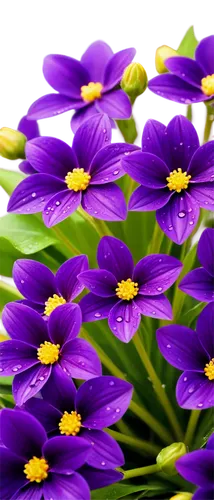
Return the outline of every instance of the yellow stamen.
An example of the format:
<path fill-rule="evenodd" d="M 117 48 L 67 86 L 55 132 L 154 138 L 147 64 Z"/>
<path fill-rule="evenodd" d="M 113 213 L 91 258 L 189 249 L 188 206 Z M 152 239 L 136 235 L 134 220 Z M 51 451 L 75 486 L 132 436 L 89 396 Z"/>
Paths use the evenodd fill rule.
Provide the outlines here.
<path fill-rule="evenodd" d="M 210 362 L 206 364 L 204 370 L 205 374 L 211 382 L 212 379 L 213 381 L 214 379 L 214 358 L 212 358 Z"/>
<path fill-rule="evenodd" d="M 130 278 L 125 281 L 126 280 L 122 280 L 122 281 L 117 283 L 118 286 L 115 291 L 116 291 L 116 295 L 121 299 L 126 300 L 130 300 L 134 298 L 138 293 L 139 290 L 138 283 L 133 282 Z"/>
<path fill-rule="evenodd" d="M 67 185 L 68 189 L 73 190 L 76 192 L 84 190 L 87 188 L 91 177 L 87 172 L 85 172 L 83 168 L 74 168 L 72 172 L 68 172 L 65 178 L 65 181 Z"/>
<path fill-rule="evenodd" d="M 37 351 L 37 356 L 40 362 L 45 365 L 52 364 L 56 362 L 59 358 L 59 353 L 60 345 L 58 344 L 52 344 L 51 342 L 45 341 L 44 343 L 40 344 L 40 346 Z"/>
<path fill-rule="evenodd" d="M 38 458 L 34 456 L 24 467 L 24 475 L 25 473 L 27 479 L 31 482 L 36 481 L 34 482 L 39 483 L 48 477 L 48 472 L 47 472 L 49 468 L 47 461 L 43 458 Z"/>
<path fill-rule="evenodd" d="M 174 172 L 170 172 L 170 175 L 165 179 L 168 181 L 167 186 L 168 187 L 170 191 L 174 190 L 180 193 L 182 189 L 187 189 L 189 182 L 190 178 L 191 180 L 191 175 L 187 175 L 187 172 L 182 172 L 182 170 L 181 168 L 177 168 L 179 169 L 172 171 Z"/>
<path fill-rule="evenodd" d="M 53 297 L 49 297 L 47 301 L 45 303 L 45 308 L 44 313 L 46 316 L 50 316 L 50 315 L 55 308 L 61 305 L 66 303 L 66 300 L 62 297 L 56 294 L 54 294 Z"/>
<path fill-rule="evenodd" d="M 60 433 L 62 434 L 75 436 L 79 433 L 81 426 L 81 416 L 79 413 L 78 415 L 76 411 L 71 411 L 71 414 L 66 411 L 65 411 L 60 421 L 59 425 Z"/>
<path fill-rule="evenodd" d="M 103 86 L 100 82 L 94 83 L 95 82 L 91 82 L 87 85 L 85 85 L 81 87 L 81 95 L 82 99 L 86 102 L 91 102 L 95 100 L 95 99 L 99 99 L 101 97 L 101 93 Z"/>
<path fill-rule="evenodd" d="M 214 74 L 210 75 L 209 75 L 201 80 L 201 85 L 202 91 L 205 95 L 210 96 L 214 94 Z"/>

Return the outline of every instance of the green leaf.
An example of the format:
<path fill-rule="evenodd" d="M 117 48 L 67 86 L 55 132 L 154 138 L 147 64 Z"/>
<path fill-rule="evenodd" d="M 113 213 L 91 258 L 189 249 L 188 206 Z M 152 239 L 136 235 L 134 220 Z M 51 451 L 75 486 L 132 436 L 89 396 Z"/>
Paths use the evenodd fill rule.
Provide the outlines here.
<path fill-rule="evenodd" d="M 191 58 L 195 58 L 194 57 L 195 50 L 199 42 L 197 40 L 194 33 L 194 28 L 195 27 L 191 26 L 186 33 L 179 46 L 177 50 L 177 51 L 179 55 Z"/>
<path fill-rule="evenodd" d="M 168 485 L 164 485 L 158 482 L 155 484 L 134 485 L 119 483 L 103 488 L 92 491 L 91 496 L 91 500 L 117 500 L 121 498 L 124 498 L 131 494 L 136 492 L 147 491 L 153 491 L 162 492 L 168 490 Z"/>
<path fill-rule="evenodd" d="M 12 244 L 7 240 L 4 238 L 0 238 L 0 275 L 2 275 L 8 277 L 12 277 L 12 271 L 13 265 L 16 259 L 24 257 L 23 256 L 23 254 L 14 248 Z"/>
<path fill-rule="evenodd" d="M 117 120 L 117 123 L 118 127 L 122 134 L 125 141 L 126 142 L 132 144 L 134 143 L 136 139 L 138 134 L 137 131 L 135 121 L 133 117 L 129 118 L 131 119 L 123 120 Z"/>
<path fill-rule="evenodd" d="M 0 169 L 0 186 L 6 191 L 8 195 L 11 195 L 16 186 L 26 177 L 23 174 L 9 170 Z"/>
<path fill-rule="evenodd" d="M 15 301 L 21 299 L 22 297 L 18 290 L 10 285 L 2 281 L 0 281 L 0 311 L 2 311 L 5 305 L 9 302 Z"/>

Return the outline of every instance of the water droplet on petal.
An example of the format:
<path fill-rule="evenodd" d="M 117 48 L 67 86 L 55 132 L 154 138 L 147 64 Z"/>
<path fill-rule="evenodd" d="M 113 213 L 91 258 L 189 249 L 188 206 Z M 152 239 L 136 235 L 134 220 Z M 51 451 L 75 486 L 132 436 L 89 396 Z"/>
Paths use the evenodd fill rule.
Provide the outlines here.
<path fill-rule="evenodd" d="M 184 382 L 188 381 L 187 380 L 187 377 L 184 377 Z"/>
<path fill-rule="evenodd" d="M 103 460 L 101 463 L 102 466 L 105 466 L 106 464 Z"/>
<path fill-rule="evenodd" d="M 36 197 L 36 193 L 34 191 L 31 196 L 34 198 Z"/>
<path fill-rule="evenodd" d="M 106 407 L 106 411 L 110 411 L 110 407 Z"/>
<path fill-rule="evenodd" d="M 168 343 L 166 347 L 168 348 L 171 348 L 171 345 L 169 344 Z"/>
<path fill-rule="evenodd" d="M 162 287 L 157 287 L 157 291 L 161 292 L 163 289 Z"/>
<path fill-rule="evenodd" d="M 93 315 L 97 318 L 100 318 L 101 316 L 102 315 L 98 312 L 97 312 Z"/>
<path fill-rule="evenodd" d="M 179 219 L 180 218 L 184 218 L 186 215 L 186 211 L 182 210 L 184 211 L 180 211 L 178 214 Z"/>
<path fill-rule="evenodd" d="M 202 406 L 203 408 L 203 403 L 199 403 L 197 406 L 201 408 Z"/>
<path fill-rule="evenodd" d="M 61 204 L 60 201 L 56 201 L 55 205 L 56 203 L 56 206 L 59 206 Z"/>
<path fill-rule="evenodd" d="M 121 409 L 120 411 L 120 408 L 116 408 L 115 412 L 116 410 L 116 413 L 120 413 Z"/>
<path fill-rule="evenodd" d="M 115 384 L 115 382 L 114 381 L 110 381 L 109 384 L 110 386 L 114 386 Z"/>
<path fill-rule="evenodd" d="M 120 316 L 119 315 L 116 319 L 116 321 L 120 323 L 121 322 L 123 321 L 123 318 Z"/>

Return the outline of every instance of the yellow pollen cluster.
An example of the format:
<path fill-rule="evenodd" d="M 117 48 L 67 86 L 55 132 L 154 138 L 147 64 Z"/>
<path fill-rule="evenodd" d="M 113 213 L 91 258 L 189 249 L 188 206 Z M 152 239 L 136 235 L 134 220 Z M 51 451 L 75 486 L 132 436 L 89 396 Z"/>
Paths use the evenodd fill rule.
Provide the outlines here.
<path fill-rule="evenodd" d="M 182 189 L 187 189 L 189 182 L 190 178 L 191 180 L 191 175 L 187 175 L 187 172 L 182 172 L 182 169 L 180 168 L 177 169 L 170 173 L 170 175 L 165 179 L 168 181 L 167 186 L 168 187 L 170 191 L 174 190 L 180 193 Z"/>
<path fill-rule="evenodd" d="M 29 462 L 25 465 L 24 470 L 24 475 L 25 473 L 27 479 L 31 482 L 35 481 L 35 482 L 39 483 L 48 477 L 48 472 L 47 472 L 49 468 L 47 461 L 43 458 L 38 458 L 34 456 L 33 458 L 29 460 Z"/>
<path fill-rule="evenodd" d="M 116 295 L 121 299 L 126 300 L 130 300 L 134 298 L 138 293 L 139 290 L 138 283 L 133 282 L 130 278 L 125 281 L 126 280 L 122 280 L 122 281 L 117 283 L 118 286 L 115 291 L 116 291 Z"/>
<path fill-rule="evenodd" d="M 55 308 L 61 305 L 66 303 L 66 300 L 62 297 L 61 297 L 56 294 L 54 294 L 53 297 L 49 297 L 47 301 L 45 303 L 45 308 L 44 313 L 46 316 L 50 316 L 50 315 Z"/>
<path fill-rule="evenodd" d="M 201 80 L 201 85 L 202 91 L 205 95 L 210 96 L 214 94 L 214 74 L 210 75 L 209 75 Z"/>
<path fill-rule="evenodd" d="M 101 97 L 101 93 L 103 86 L 101 83 L 97 82 L 98 83 L 91 82 L 87 85 L 85 85 L 81 87 L 81 95 L 82 99 L 86 102 L 91 102 L 95 100 L 95 99 L 99 99 Z"/>
<path fill-rule="evenodd" d="M 91 177 L 87 172 L 85 172 L 83 168 L 74 168 L 72 172 L 68 172 L 65 178 L 65 181 L 67 185 L 68 189 L 72 190 L 76 192 L 84 190 L 87 188 Z"/>
<path fill-rule="evenodd" d="M 204 366 L 206 367 L 204 369 L 205 374 L 211 382 L 211 380 L 214 380 L 214 358 L 212 358 L 212 360 Z"/>
<path fill-rule="evenodd" d="M 76 412 L 77 411 L 72 411 L 69 413 L 65 411 L 60 421 L 59 425 L 60 433 L 68 436 L 70 435 L 75 436 L 79 433 L 81 426 L 81 415 Z"/>
<path fill-rule="evenodd" d="M 44 343 L 40 344 L 40 346 L 37 351 L 37 356 L 40 362 L 45 365 L 52 364 L 56 362 L 59 358 L 59 353 L 60 345 L 58 344 L 52 344 L 51 342 L 45 341 Z"/>

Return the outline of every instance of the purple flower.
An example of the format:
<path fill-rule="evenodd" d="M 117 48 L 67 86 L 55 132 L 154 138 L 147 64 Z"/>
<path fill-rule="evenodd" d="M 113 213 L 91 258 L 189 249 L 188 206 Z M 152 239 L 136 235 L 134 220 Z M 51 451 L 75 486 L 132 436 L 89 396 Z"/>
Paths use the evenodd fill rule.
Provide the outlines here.
<path fill-rule="evenodd" d="M 214 229 L 210 228 L 205 229 L 200 238 L 198 245 L 197 253 L 200 264 L 201 263 L 202 267 L 191 271 L 184 277 L 180 283 L 179 288 L 186 293 L 191 296 L 200 301 L 205 302 L 210 302 L 214 301 Z"/>
<path fill-rule="evenodd" d="M 209 303 L 198 317 L 196 332 L 185 326 L 177 325 L 171 325 L 163 327 L 157 330 L 157 340 L 159 349 L 166 360 L 177 369 L 184 371 L 177 382 L 176 395 L 178 403 L 182 408 L 191 409 L 205 409 L 214 406 L 214 339 L 213 335 L 214 309 L 214 303 Z"/>
<path fill-rule="evenodd" d="M 151 80 L 148 85 L 149 89 L 156 94 L 170 100 L 187 104 L 191 104 L 197 102 L 206 101 L 214 98 L 214 60 L 213 56 L 214 50 L 214 34 L 202 40 L 198 45 L 195 52 L 195 60 L 185 57 L 180 56 L 172 57 L 164 61 L 164 63 L 170 73 L 157 76 Z"/>
<path fill-rule="evenodd" d="M 141 314 L 152 317 L 163 319 L 172 319 L 172 311 L 170 303 L 163 293 L 175 282 L 182 269 L 182 265 L 180 261 L 173 257 L 161 254 L 149 255 L 138 262 L 135 267 L 132 256 L 127 246 L 117 238 L 106 236 L 100 240 L 97 252 L 97 258 L 99 269 L 90 270 L 82 272 L 78 277 L 81 283 L 90 290 L 89 294 L 82 298 L 79 304 L 82 310 L 83 318 L 85 322 L 108 318 L 109 326 L 114 335 L 124 342 L 129 342 L 138 328 L 141 320 Z"/>
<path fill-rule="evenodd" d="M 37 312 L 25 305 L 14 303 L 10 303 L 5 306 L 2 317 L 3 324 L 11 339 L 1 343 L 1 364 L 0 370 L 3 375 L 8 376 L 15 375 L 13 382 L 13 393 L 16 403 L 20 406 L 26 401 L 40 391 L 44 387 L 53 372 L 55 377 L 60 376 L 63 372 L 70 377 L 86 380 L 101 374 L 101 364 L 95 351 L 90 344 L 83 339 L 77 338 L 81 325 L 81 310 L 77 304 L 66 304 L 54 310 L 50 317 L 49 321 L 45 322 Z"/>
<path fill-rule="evenodd" d="M 198 486 L 199 487 L 194 495 L 193 494 L 192 500 L 212 500 L 214 497 L 214 470 L 213 466 L 214 462 L 214 432 L 210 437 L 206 445 L 206 449 L 202 449 L 194 451 L 183 456 L 177 460 L 176 464 L 176 468 L 180 475 L 190 482 Z"/>
<path fill-rule="evenodd" d="M 34 120 L 29 120 L 25 115 L 20 121 L 18 125 L 17 129 L 25 135 L 27 139 L 27 141 L 31 141 L 30 140 L 40 136 L 39 128 L 37 122 Z M 19 164 L 19 168 L 23 173 L 28 174 L 32 174 L 36 172 L 36 171 L 26 159 Z"/>
<path fill-rule="evenodd" d="M 43 212 L 43 219 L 46 226 L 50 227 L 62 221 L 77 209 L 79 205 L 90 215 L 99 219 L 115 221 L 125 219 L 127 210 L 124 195 L 120 188 L 113 182 L 125 174 L 121 166 L 121 158 L 126 154 L 139 148 L 128 144 L 113 144 L 106 146 L 111 136 L 111 126 L 107 115 L 99 114 L 88 120 L 79 128 L 74 138 L 72 148 L 60 140 L 48 137 L 39 137 L 27 143 L 26 150 L 27 159 L 30 163 L 39 173 L 23 180 L 13 192 L 8 205 L 8 211 L 25 214 Z"/>
<path fill-rule="evenodd" d="M 54 369 L 47 383 L 42 390 L 42 395 L 44 399 L 32 398 L 26 402 L 23 408 L 32 414 L 39 420 L 44 427 L 49 437 L 59 434 L 76 436 L 76 440 L 84 438 L 92 445 L 92 449 L 86 460 L 87 464 L 98 469 L 105 470 L 121 466 L 124 464 L 124 456 L 117 442 L 108 434 L 103 429 L 114 424 L 121 419 L 128 407 L 132 396 L 132 385 L 126 381 L 110 376 L 100 376 L 83 383 L 77 391 L 72 381 L 61 372 L 59 376 Z"/>
<path fill-rule="evenodd" d="M 42 97 L 32 104 L 28 112 L 28 116 L 33 119 L 40 119 L 50 117 L 73 109 L 76 110 L 71 122 L 72 131 L 76 132 L 77 128 L 82 124 L 84 120 L 98 113 L 106 113 L 112 119 L 128 119 L 131 115 L 131 105 L 128 97 L 123 90 L 116 88 L 121 81 L 124 70 L 131 62 L 136 52 L 134 48 L 126 49 L 114 54 L 109 46 L 100 40 L 91 44 L 81 58 L 81 62 L 67 56 L 59 55 L 49 55 L 44 59 L 43 72 L 46 80 L 57 93 L 48 94 Z"/>
<path fill-rule="evenodd" d="M 134 180 L 141 184 L 131 196 L 129 203 L 129 211 L 157 211 L 156 216 L 158 224 L 168 237 L 177 244 L 182 244 L 188 237 L 195 227 L 199 216 L 200 207 L 214 210 L 214 192 L 213 188 L 214 172 L 214 142 L 209 142 L 200 147 L 197 134 L 191 122 L 182 116 L 175 116 L 166 127 L 158 121 L 150 120 L 145 125 L 142 140 L 142 151 L 135 151 L 122 160 L 122 167 Z"/>

